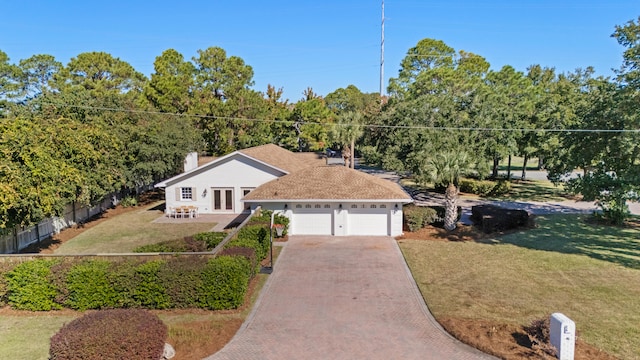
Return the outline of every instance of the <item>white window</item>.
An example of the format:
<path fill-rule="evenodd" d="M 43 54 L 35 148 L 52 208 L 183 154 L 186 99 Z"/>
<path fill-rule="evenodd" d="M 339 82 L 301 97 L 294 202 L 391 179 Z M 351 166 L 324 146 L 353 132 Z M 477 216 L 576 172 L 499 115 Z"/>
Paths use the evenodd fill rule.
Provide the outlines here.
<path fill-rule="evenodd" d="M 321 205 L 319 204 L 317 204 L 313 207 L 317 208 L 321 208 Z"/>
<path fill-rule="evenodd" d="M 386 205 L 382 204 L 381 206 L 380 204 L 380 208 L 386 208 Z"/>
<path fill-rule="evenodd" d="M 242 195 L 243 197 L 249 194 L 254 188 L 242 188 Z M 250 204 L 245 204 L 245 210 L 250 210 L 251 206 Z"/>
<path fill-rule="evenodd" d="M 311 205 L 310 204 L 306 204 L 305 207 L 306 208 L 311 208 Z"/>
<path fill-rule="evenodd" d="M 181 193 L 180 200 L 185 201 L 192 201 L 193 199 L 193 188 L 189 187 L 184 187 L 182 188 L 181 189 Z"/>
<path fill-rule="evenodd" d="M 330 208 L 330 205 L 329 204 L 325 204 L 324 207 L 325 208 Z"/>

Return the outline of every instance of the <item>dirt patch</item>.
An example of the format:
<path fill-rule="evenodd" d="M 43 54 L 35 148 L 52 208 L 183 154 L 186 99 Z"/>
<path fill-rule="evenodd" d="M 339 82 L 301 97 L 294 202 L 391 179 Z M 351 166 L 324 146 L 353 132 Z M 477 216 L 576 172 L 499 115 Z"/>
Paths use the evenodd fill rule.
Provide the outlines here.
<path fill-rule="evenodd" d="M 407 231 L 402 235 L 395 239 L 401 240 L 405 239 L 418 240 L 441 241 L 475 241 L 483 239 L 488 236 L 474 226 L 468 225 L 459 225 L 452 231 L 446 231 L 445 229 L 432 226 L 425 227 L 414 232 Z"/>
<path fill-rule="evenodd" d="M 555 358 L 533 345 L 523 326 L 514 324 L 506 324 L 474 319 L 444 318 L 437 319 L 446 331 L 458 339 L 484 352 L 506 360 L 527 359 L 539 359 L 550 360 Z M 615 360 L 616 358 L 584 342 L 578 338 L 576 341 L 575 360 Z"/>

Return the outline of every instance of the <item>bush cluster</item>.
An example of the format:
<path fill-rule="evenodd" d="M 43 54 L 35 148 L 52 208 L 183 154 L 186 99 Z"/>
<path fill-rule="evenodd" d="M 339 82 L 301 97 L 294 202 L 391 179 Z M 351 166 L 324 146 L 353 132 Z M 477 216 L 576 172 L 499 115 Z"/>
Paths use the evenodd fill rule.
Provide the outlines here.
<path fill-rule="evenodd" d="M 146 311 L 137 309 L 116 309 L 93 312 L 74 320 L 61 328 L 51 339 L 49 355 L 49 359 L 58 360 L 102 359 L 106 360 L 139 359 L 157 360 L 162 358 L 165 342 L 168 335 L 167 327 L 157 316 Z"/>
<path fill-rule="evenodd" d="M 271 218 L 273 211 L 269 210 L 262 210 L 259 216 L 254 216 L 250 221 L 248 225 L 262 225 L 268 227 L 270 226 Z M 289 218 L 281 214 L 276 213 L 274 217 L 274 224 L 283 225 L 284 229 L 283 230 L 282 237 L 286 236 L 288 232 L 289 222 L 290 222 Z M 277 235 L 274 229 L 274 237 L 278 236 Z"/>
<path fill-rule="evenodd" d="M 51 266 L 55 264 L 56 260 L 36 260 L 22 263 L 18 265 L 4 275 L 7 282 L 7 302 L 14 308 L 19 310 L 42 311 L 46 311 L 63 308 L 60 304 L 55 301 L 58 291 L 51 281 Z"/>
<path fill-rule="evenodd" d="M 12 270 L 0 275 L 6 283 L 6 298 L 7 303 L 16 309 L 36 311 L 46 311 L 65 307 L 78 310 L 124 308 L 142 308 L 155 309 L 180 308 L 234 309 L 242 303 L 250 280 L 255 273 L 256 263 L 253 249 L 243 250 L 230 250 L 225 254 L 214 258 L 198 257 L 177 257 L 166 260 L 141 261 L 137 260 L 118 261 L 114 260 L 85 260 L 73 262 L 68 260 L 34 260 L 17 265 Z"/>
<path fill-rule="evenodd" d="M 524 210 L 507 209 L 492 205 L 478 205 L 476 206 L 472 206 L 472 212 L 471 219 L 475 225 L 481 228 L 483 232 L 490 233 L 508 230 L 530 225 L 530 220 L 528 212 Z"/>
<path fill-rule="evenodd" d="M 435 209 L 429 207 L 417 206 L 413 205 L 409 205 L 404 207 L 403 212 L 405 219 L 406 224 L 410 231 L 414 232 L 434 222 L 437 218 L 437 214 Z"/>
<path fill-rule="evenodd" d="M 235 239 L 231 240 L 225 247 L 246 247 L 254 249 L 255 253 L 257 259 L 261 260 L 265 258 L 270 248 L 270 241 L 269 234 L 265 225 L 258 224 L 254 225 L 248 224 L 239 231 Z"/>
<path fill-rule="evenodd" d="M 507 193 L 511 190 L 511 184 L 507 181 L 503 180 L 495 181 L 484 180 L 466 179 L 461 179 L 459 186 L 460 191 L 467 193 L 470 193 L 482 196 L 496 196 L 503 195 Z"/>
<path fill-rule="evenodd" d="M 123 207 L 127 208 L 128 207 L 134 207 L 138 205 L 138 201 L 136 197 L 127 196 L 120 201 L 120 205 Z"/>
<path fill-rule="evenodd" d="M 187 237 L 180 239 L 171 240 L 158 243 L 145 245 L 135 248 L 132 252 L 141 253 L 153 253 L 176 252 L 204 252 L 209 251 L 216 247 L 228 234 L 224 232 L 204 232 L 196 234 L 192 237 Z"/>
<path fill-rule="evenodd" d="M 6 262 L 0 262 L 0 303 L 0 307 L 7 305 L 8 301 L 7 297 L 8 289 L 8 280 L 6 276 L 1 276 L 3 274 L 7 273 L 12 270 L 14 265 Z"/>

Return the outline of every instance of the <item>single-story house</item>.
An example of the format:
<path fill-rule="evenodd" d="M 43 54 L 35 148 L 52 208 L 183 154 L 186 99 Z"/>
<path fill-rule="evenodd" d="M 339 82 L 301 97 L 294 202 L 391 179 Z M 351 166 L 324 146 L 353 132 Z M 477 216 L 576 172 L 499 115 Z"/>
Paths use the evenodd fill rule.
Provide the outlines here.
<path fill-rule="evenodd" d="M 192 169 L 155 185 L 165 190 L 167 208 L 189 205 L 197 207 L 199 214 L 232 213 L 238 214 L 255 210 L 258 206 L 281 213 L 290 219 L 289 235 L 387 235 L 396 236 L 402 234 L 402 205 L 413 200 L 398 184 L 362 172 L 338 165 L 328 165 L 315 154 L 291 152 L 276 145 L 269 144 L 234 152 Z"/>

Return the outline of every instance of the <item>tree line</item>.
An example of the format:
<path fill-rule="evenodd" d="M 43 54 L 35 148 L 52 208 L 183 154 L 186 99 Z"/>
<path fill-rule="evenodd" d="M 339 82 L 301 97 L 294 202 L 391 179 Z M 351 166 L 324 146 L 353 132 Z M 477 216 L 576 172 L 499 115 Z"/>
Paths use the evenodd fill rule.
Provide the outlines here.
<path fill-rule="evenodd" d="M 425 38 L 410 49 L 401 63 L 398 76 L 390 80 L 387 97 L 362 92 L 352 84 L 322 97 L 308 87 L 300 100 L 293 102 L 282 98 L 283 91 L 270 85 L 264 92 L 253 89 L 253 67 L 217 46 L 201 50 L 189 59 L 170 48 L 154 59 L 154 72 L 147 78 L 128 63 L 103 52 L 81 53 L 64 65 L 49 55 L 36 55 L 13 64 L 0 49 L 0 150 L 4 155 L 0 161 L 0 227 L 30 224 L 59 213 L 69 201 L 89 204 L 111 192 L 149 184 L 179 172 L 186 152 L 199 151 L 218 156 L 243 148 L 272 142 L 293 151 L 320 151 L 329 147 L 343 150 L 350 165 L 356 150 L 369 162 L 391 170 L 410 172 L 419 182 L 435 182 L 447 188 L 453 204 L 460 175 L 497 176 L 499 160 L 515 155 L 524 157 L 525 164 L 521 178 L 526 178 L 526 163 L 533 157 L 543 159 L 551 180 L 558 182 L 577 168 L 583 174 L 568 185 L 588 198 L 603 200 L 604 209 L 620 216 L 626 215 L 626 201 L 638 198 L 640 144 L 639 139 L 640 37 L 639 19 L 617 27 L 612 36 L 625 48 L 622 65 L 614 78 L 596 76 L 592 67 L 559 74 L 554 68 L 532 65 L 523 73 L 508 65 L 497 71 L 480 55 L 454 49 L 440 40 Z"/>

